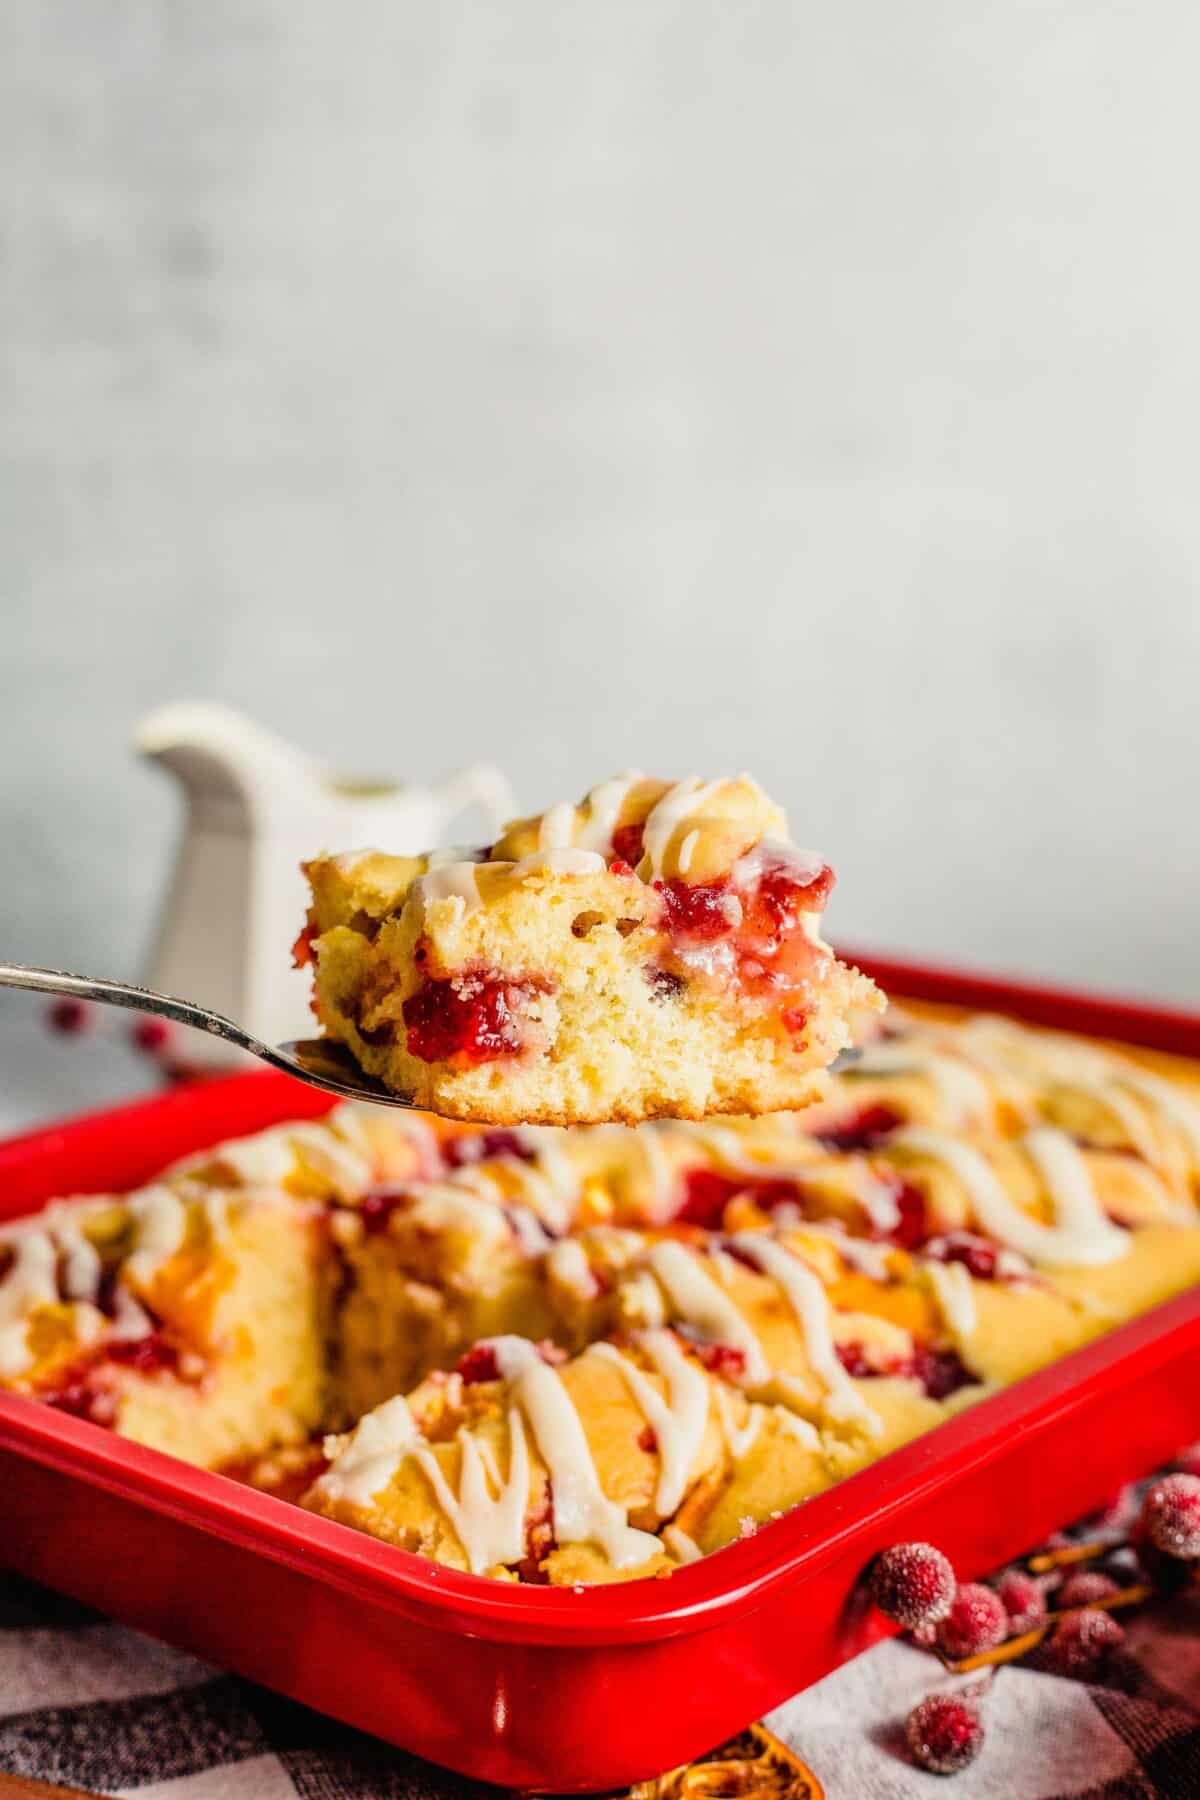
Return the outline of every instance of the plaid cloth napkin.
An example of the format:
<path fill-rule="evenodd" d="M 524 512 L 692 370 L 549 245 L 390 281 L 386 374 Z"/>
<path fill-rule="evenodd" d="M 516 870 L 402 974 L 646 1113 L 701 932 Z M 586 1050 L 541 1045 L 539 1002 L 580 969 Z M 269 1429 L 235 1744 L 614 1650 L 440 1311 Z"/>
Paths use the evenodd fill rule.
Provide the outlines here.
<path fill-rule="evenodd" d="M 401 1800 L 484 1800 L 498 1791 L 453 1776 L 248 1683 L 175 1652 L 16 1577 L 0 1577 L 0 1771 L 108 1794 L 137 1794 L 145 1800 Z M 1200 1589 L 1193 1588 L 1128 1620 L 1128 1637 L 1100 1685 L 1087 1685 L 1016 1666 L 1000 1669 L 985 1705 L 987 1741 L 978 1761 L 946 1786 L 953 1800 L 1196 1800 L 1200 1795 Z M 939 1778 L 916 1771 L 903 1757 L 902 1722 L 913 1703 L 945 1679 L 935 1660 L 902 1642 L 880 1646 L 781 1707 L 765 1723 L 812 1772 L 829 1800 L 919 1800 L 939 1791 Z M 694 1793 L 771 1794 L 782 1800 L 807 1800 L 816 1791 L 801 1773 L 782 1768 L 769 1783 L 654 1782 L 635 1790 L 640 1800 Z"/>

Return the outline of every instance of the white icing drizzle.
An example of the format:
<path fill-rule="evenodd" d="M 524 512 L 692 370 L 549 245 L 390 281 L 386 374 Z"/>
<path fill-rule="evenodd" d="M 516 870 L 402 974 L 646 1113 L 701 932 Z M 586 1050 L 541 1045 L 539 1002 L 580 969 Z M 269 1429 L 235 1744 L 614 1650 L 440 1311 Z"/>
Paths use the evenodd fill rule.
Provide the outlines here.
<path fill-rule="evenodd" d="M 486 1199 L 454 1180 L 421 1185 L 401 1192 L 411 1193 L 410 1215 L 414 1221 L 435 1231 L 456 1228 L 499 1246 L 509 1240 L 510 1225 L 505 1210 L 492 1199 Z"/>
<path fill-rule="evenodd" d="M 559 1543 L 593 1542 L 601 1546 L 614 1568 L 633 1567 L 659 1552 L 658 1539 L 629 1525 L 626 1510 L 604 1495 L 579 1415 L 559 1374 L 541 1360 L 535 1347 L 525 1339 L 493 1339 L 500 1373 L 511 1383 L 510 1392 L 529 1424 L 552 1483 L 555 1537 Z"/>
<path fill-rule="evenodd" d="M 661 878 L 666 853 L 676 832 L 686 820 L 700 813 L 703 807 L 725 784 L 723 778 L 704 785 L 698 776 L 690 776 L 670 787 L 653 808 L 645 820 L 643 840 L 644 856 L 648 859 L 650 879 Z"/>
<path fill-rule="evenodd" d="M 537 851 L 516 861 L 511 865 L 510 874 L 515 878 L 534 873 L 544 872 L 572 876 L 583 876 L 605 872 L 607 865 L 602 855 L 581 848 L 561 847 Z"/>
<path fill-rule="evenodd" d="M 509 1471 L 502 1484 L 490 1448 L 462 1428 L 457 1437 L 461 1457 L 458 1494 L 454 1494 L 432 1449 L 420 1447 L 412 1452 L 460 1540 L 472 1572 L 480 1575 L 494 1566 L 518 1562 L 525 1554 L 525 1517 L 528 1506 L 530 1463 L 525 1432 L 519 1412 L 511 1407 L 507 1416 L 509 1439 Z"/>
<path fill-rule="evenodd" d="M 740 1427 L 735 1422 L 731 1397 L 718 1382 L 714 1387 L 714 1398 L 723 1433 L 731 1455 L 736 1462 L 744 1457 L 753 1446 L 760 1434 L 765 1414 L 764 1407 L 750 1404 L 745 1424 Z"/>
<path fill-rule="evenodd" d="M 447 861 L 439 864 L 432 857 L 427 872 L 413 883 L 412 893 L 426 907 L 444 900 L 458 900 L 465 911 L 472 911 L 481 904 L 481 896 L 478 884 L 478 863 L 473 861 Z"/>
<path fill-rule="evenodd" d="M 101 1258 L 95 1246 L 83 1232 L 79 1207 L 71 1204 L 56 1203 L 47 1208 L 43 1216 L 62 1255 L 62 1286 L 64 1295 L 71 1300 L 93 1302 L 98 1294 L 102 1271 Z"/>
<path fill-rule="evenodd" d="M 518 1203 L 510 1203 L 506 1209 L 508 1217 L 518 1242 L 523 1251 L 531 1257 L 541 1256 L 553 1246 L 554 1240 L 549 1236 L 537 1215 L 531 1208 Z"/>
<path fill-rule="evenodd" d="M 364 1415 L 330 1467 L 317 1481 L 316 1488 L 332 1502 L 366 1508 L 391 1480 L 409 1452 L 420 1444 L 422 1439 L 403 1396 L 394 1396 Z"/>
<path fill-rule="evenodd" d="M 771 1372 L 758 1339 L 731 1298 L 688 1250 L 679 1242 L 667 1240 L 652 1247 L 645 1261 L 667 1296 L 672 1314 L 700 1333 L 706 1342 L 728 1344 L 741 1351 L 745 1358 L 745 1383 L 753 1388 L 768 1382 Z"/>
<path fill-rule="evenodd" d="M 151 1186 L 131 1196 L 127 1204 L 136 1228 L 133 1250 L 126 1260 L 125 1274 L 140 1286 L 150 1282 L 165 1263 L 178 1252 L 184 1241 L 187 1222 L 186 1210 L 180 1197 L 167 1186 Z"/>
<path fill-rule="evenodd" d="M 1057 1231 L 1064 1254 L 1069 1250 L 1076 1261 L 1094 1265 L 1118 1260 L 1129 1252 L 1130 1237 L 1107 1218 L 1098 1200 L 1084 1157 L 1068 1133 L 1043 1125 L 1026 1133 L 1022 1142 L 1034 1162 L 1054 1202 Z"/>
<path fill-rule="evenodd" d="M 570 802 L 561 802 L 550 807 L 542 816 L 538 836 L 537 849 L 541 852 L 557 851 L 571 847 L 574 835 L 575 809 Z"/>
<path fill-rule="evenodd" d="M 1118 1077 L 1122 1084 L 1153 1103 L 1180 1132 L 1185 1138 L 1193 1157 L 1200 1161 L 1200 1106 L 1192 1098 L 1166 1079 L 1143 1070 L 1131 1067 L 1127 1070 L 1122 1068 Z"/>
<path fill-rule="evenodd" d="M 686 1357 L 668 1331 L 646 1332 L 639 1342 L 668 1387 L 666 1399 L 644 1373 L 609 1343 L 597 1343 L 586 1353 L 617 1366 L 656 1437 L 660 1466 L 654 1506 L 660 1515 L 669 1516 L 678 1508 L 683 1498 L 689 1475 L 701 1447 L 707 1422 L 709 1384 L 702 1370 Z"/>
<path fill-rule="evenodd" d="M 802 1233 L 830 1239 L 846 1262 L 871 1279 L 883 1283 L 888 1282 L 891 1275 L 888 1245 L 851 1236 L 841 1220 L 801 1221 L 797 1227 Z"/>
<path fill-rule="evenodd" d="M 228 1240 L 230 1228 L 229 1219 L 230 1195 L 222 1189 L 205 1191 L 200 1202 L 208 1227 L 210 1239 L 213 1245 L 218 1245 Z"/>
<path fill-rule="evenodd" d="M 812 1423 L 783 1406 L 775 1406 L 773 1410 L 780 1431 L 795 1438 L 804 1448 L 819 1452 L 822 1447 L 820 1433 Z"/>
<path fill-rule="evenodd" d="M 1103 1216 L 1077 1147 L 1066 1134 L 1041 1126 L 1023 1140 L 1054 1200 L 1060 1223 L 1050 1227 L 1024 1213 L 1010 1198 L 998 1175 L 977 1149 L 946 1134 L 912 1126 L 895 1134 L 889 1142 L 941 1163 L 962 1183 L 977 1221 L 987 1235 L 1035 1263 L 1064 1266 L 1108 1263 L 1128 1251 L 1128 1239 Z"/>
<path fill-rule="evenodd" d="M 154 1326 L 149 1315 L 130 1291 L 118 1283 L 114 1292 L 113 1328 L 111 1334 L 114 1340 L 122 1342 L 138 1341 L 153 1334 Z"/>
<path fill-rule="evenodd" d="M 832 1335 L 828 1295 L 816 1274 L 802 1261 L 783 1246 L 759 1233 L 741 1232 L 732 1239 L 736 1247 L 782 1289 L 801 1330 L 810 1364 L 827 1393 L 826 1410 L 833 1419 L 858 1419 L 873 1430 L 882 1429 L 882 1423 L 857 1390 L 838 1358 Z"/>
<path fill-rule="evenodd" d="M 645 1329 L 658 1329 L 666 1323 L 667 1313 L 662 1287 L 647 1268 L 633 1272 L 624 1279 L 621 1287 L 623 1310 L 628 1319 Z"/>
<path fill-rule="evenodd" d="M 596 852 L 606 859 L 613 854 L 612 836 L 630 790 L 645 777 L 639 770 L 627 770 L 620 775 L 593 788 L 586 797 L 587 817 L 583 819 L 576 833 L 576 843 L 580 848 Z"/>
<path fill-rule="evenodd" d="M 755 887 L 766 870 L 785 866 L 799 886 L 807 886 L 818 878 L 827 866 L 823 857 L 813 851 L 800 849 L 787 840 L 766 835 L 733 865 L 732 876 L 735 886 L 744 887 Z"/>
<path fill-rule="evenodd" d="M 700 839 L 700 829 L 694 829 L 686 835 L 681 843 L 677 859 L 678 874 L 685 877 L 690 870 L 693 856 Z"/>
<path fill-rule="evenodd" d="M 922 1265 L 928 1283 L 947 1327 L 953 1336 L 961 1341 L 970 1337 L 976 1328 L 977 1316 L 972 1280 L 969 1270 L 960 1262 L 944 1263 L 927 1259 Z"/>
<path fill-rule="evenodd" d="M 665 1148 L 671 1128 L 652 1122 L 634 1128 L 632 1134 L 633 1140 L 642 1157 L 648 1178 L 649 1190 L 646 1217 L 649 1223 L 662 1223 L 674 1216 L 677 1182 L 676 1173 Z M 624 1132 L 630 1128 L 616 1127 Z"/>
<path fill-rule="evenodd" d="M 11 1240 L 13 1261 L 0 1286 L 0 1376 L 13 1377 L 23 1372 L 32 1361 L 27 1335 L 29 1316 L 35 1308 L 55 1304 L 58 1299 L 57 1277 L 58 1249 L 49 1232 L 44 1230 L 26 1230 Z"/>
<path fill-rule="evenodd" d="M 666 1527 L 661 1534 L 663 1544 L 679 1563 L 686 1564 L 701 1560 L 703 1553 L 693 1539 L 677 1525 L 672 1524 Z"/>
<path fill-rule="evenodd" d="M 598 1284 L 582 1244 L 576 1238 L 564 1238 L 555 1243 L 546 1255 L 545 1268 L 551 1278 L 578 1298 L 588 1302 L 598 1294 Z"/>
<path fill-rule="evenodd" d="M 988 1087 L 979 1072 L 964 1061 L 914 1041 L 902 1039 L 867 1045 L 843 1076 L 851 1081 L 864 1076 L 917 1074 L 928 1079 L 957 1124 L 976 1120 L 985 1121 L 991 1116 L 992 1104 Z"/>

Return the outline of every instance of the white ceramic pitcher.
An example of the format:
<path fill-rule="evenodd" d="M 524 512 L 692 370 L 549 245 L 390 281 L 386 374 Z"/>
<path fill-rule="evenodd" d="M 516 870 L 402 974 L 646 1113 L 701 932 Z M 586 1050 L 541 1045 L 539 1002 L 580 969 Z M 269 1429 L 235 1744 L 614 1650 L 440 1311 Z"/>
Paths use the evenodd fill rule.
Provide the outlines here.
<path fill-rule="evenodd" d="M 500 770 L 483 763 L 464 768 L 430 788 L 340 776 L 232 709 L 215 704 L 182 702 L 161 706 L 140 722 L 135 739 L 138 751 L 169 769 L 182 785 L 186 801 L 185 827 L 148 977 L 150 986 L 200 1002 L 233 1018 L 269 1042 L 311 1034 L 310 973 L 291 968 L 289 949 L 303 923 L 308 896 L 298 864 L 316 853 L 374 846 L 394 853 L 414 853 L 446 842 L 452 822 L 470 807 L 484 815 L 479 842 L 494 837 L 514 811 L 510 786 Z M 189 1034 L 188 1058 L 227 1060 L 218 1041 Z"/>

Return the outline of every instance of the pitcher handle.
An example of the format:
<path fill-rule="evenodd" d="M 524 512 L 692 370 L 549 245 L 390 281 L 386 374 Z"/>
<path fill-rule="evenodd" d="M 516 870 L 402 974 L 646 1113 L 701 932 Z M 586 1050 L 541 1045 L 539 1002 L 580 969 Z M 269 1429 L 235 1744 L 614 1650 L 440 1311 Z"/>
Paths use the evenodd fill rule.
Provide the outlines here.
<path fill-rule="evenodd" d="M 472 806 L 477 806 L 485 819 L 490 837 L 497 837 L 506 823 L 513 818 L 516 810 L 514 791 L 507 778 L 497 766 L 483 762 L 470 765 L 449 775 L 433 792 L 442 810 L 443 825 L 447 825 L 454 816 Z"/>

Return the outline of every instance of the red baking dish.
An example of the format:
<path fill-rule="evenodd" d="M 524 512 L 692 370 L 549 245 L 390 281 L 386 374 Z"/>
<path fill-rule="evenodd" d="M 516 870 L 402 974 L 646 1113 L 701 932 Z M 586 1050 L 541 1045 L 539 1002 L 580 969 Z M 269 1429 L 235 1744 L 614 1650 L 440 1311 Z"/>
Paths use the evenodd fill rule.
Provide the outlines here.
<path fill-rule="evenodd" d="M 0 1394 L 0 1559 L 154 1634 L 449 1767 L 509 1787 L 586 1791 L 625 1784 L 688 1760 L 826 1673 L 887 1629 L 853 1600 L 856 1579 L 874 1551 L 894 1541 L 927 1536 L 946 1548 L 962 1575 L 983 1572 L 1037 1542 L 1054 1526 L 1103 1502 L 1115 1487 L 1200 1434 L 1200 1289 L 1194 1290 L 1007 1390 L 837 1486 L 756 1535 L 664 1579 L 573 1591 L 500 1584 L 442 1569 L 216 1475 L 197 1471 L 36 1403 Z M 13 1216 L 56 1194 L 133 1185 L 186 1151 L 293 1116 L 317 1115 L 329 1102 L 281 1076 L 254 1072 L 35 1132 L 0 1147 L 0 1215 Z M 1200 1057 L 1200 1017 L 864 957 L 862 961 L 893 993 L 993 1010 Z"/>

